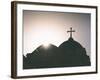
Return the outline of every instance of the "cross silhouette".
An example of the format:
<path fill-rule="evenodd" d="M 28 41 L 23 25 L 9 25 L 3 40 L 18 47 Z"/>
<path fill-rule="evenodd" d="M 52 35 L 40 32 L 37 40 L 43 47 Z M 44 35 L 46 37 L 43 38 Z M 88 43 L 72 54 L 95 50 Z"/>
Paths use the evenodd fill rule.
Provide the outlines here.
<path fill-rule="evenodd" d="M 70 36 L 72 39 L 72 32 L 75 32 L 75 30 L 72 30 L 72 26 L 70 29 L 71 30 L 66 32 L 70 32 Z"/>

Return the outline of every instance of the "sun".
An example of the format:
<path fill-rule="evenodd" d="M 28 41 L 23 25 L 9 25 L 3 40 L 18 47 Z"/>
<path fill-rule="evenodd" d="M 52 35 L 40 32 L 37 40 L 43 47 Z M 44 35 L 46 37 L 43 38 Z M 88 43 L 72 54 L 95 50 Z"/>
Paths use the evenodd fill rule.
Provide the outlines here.
<path fill-rule="evenodd" d="M 45 48 L 48 48 L 50 44 L 49 42 L 44 42 L 43 45 Z"/>
<path fill-rule="evenodd" d="M 44 49 L 45 48 L 47 49 L 50 48 L 51 43 L 52 44 L 58 47 L 62 42 L 64 38 L 67 38 L 62 36 L 65 34 L 62 34 L 63 30 L 62 32 L 59 30 L 62 30 L 57 28 L 59 27 L 55 28 L 57 27 L 48 26 L 50 27 L 46 26 L 47 27 L 43 26 L 44 27 L 40 26 L 42 27 L 36 27 L 34 30 L 34 28 L 30 30 L 33 30 L 28 33 L 31 33 L 26 35 L 28 36 L 24 37 L 25 39 L 24 43 L 26 43 L 24 44 L 28 46 L 25 46 L 25 53 L 29 53 L 30 52 L 31 53 L 32 52 L 40 46 L 42 45 Z"/>

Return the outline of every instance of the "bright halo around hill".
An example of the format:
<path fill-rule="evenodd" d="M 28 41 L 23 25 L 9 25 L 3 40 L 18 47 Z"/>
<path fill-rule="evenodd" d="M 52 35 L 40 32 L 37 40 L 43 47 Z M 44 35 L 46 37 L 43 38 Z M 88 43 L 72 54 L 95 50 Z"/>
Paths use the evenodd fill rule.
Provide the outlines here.
<path fill-rule="evenodd" d="M 47 42 L 45 42 L 44 44 L 43 42 L 43 46 L 46 48 L 48 48 L 50 44 Z"/>

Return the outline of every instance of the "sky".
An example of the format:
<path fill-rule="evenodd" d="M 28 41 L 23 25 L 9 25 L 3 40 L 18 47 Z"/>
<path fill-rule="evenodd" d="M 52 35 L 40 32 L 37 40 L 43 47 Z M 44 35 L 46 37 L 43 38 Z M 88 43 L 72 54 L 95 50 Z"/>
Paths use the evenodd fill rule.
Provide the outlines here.
<path fill-rule="evenodd" d="M 91 15 L 87 13 L 77 13 L 61 12 L 44 11 L 23 10 L 23 36 L 24 34 L 23 41 L 23 48 L 24 46 L 23 51 L 24 53 L 22 54 L 27 55 L 25 54 L 33 52 L 37 47 L 38 47 L 43 44 L 45 46 L 46 46 L 51 43 L 52 44 L 57 46 L 57 47 L 65 41 L 67 41 L 70 36 L 70 34 L 66 32 L 71 29 L 69 28 L 72 27 L 75 32 L 73 32 L 72 36 L 74 40 L 78 42 L 86 49 L 87 55 L 91 56 L 90 55 L 91 51 L 90 49 L 91 43 L 90 45 L 91 41 L 91 36 L 90 38 L 91 34 L 91 28 L 90 21 L 91 23 L 90 19 L 91 21 Z"/>

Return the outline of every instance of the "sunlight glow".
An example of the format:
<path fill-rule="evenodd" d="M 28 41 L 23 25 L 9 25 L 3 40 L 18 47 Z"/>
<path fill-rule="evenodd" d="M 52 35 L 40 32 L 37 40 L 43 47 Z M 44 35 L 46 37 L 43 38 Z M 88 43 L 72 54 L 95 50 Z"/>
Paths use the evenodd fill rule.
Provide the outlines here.
<path fill-rule="evenodd" d="M 52 44 L 58 47 L 65 41 L 67 41 L 70 36 L 69 35 L 68 33 L 67 35 L 67 29 L 68 31 L 70 27 L 73 27 L 77 32 L 73 34 L 74 41 L 75 40 L 77 41 L 88 50 L 87 52 L 89 53 L 90 47 L 90 36 L 89 38 L 90 34 L 90 14 L 86 14 L 70 13 L 61 13 L 53 12 L 49 12 L 35 11 L 27 10 L 23 12 L 24 14 L 24 22 L 23 20 L 24 26 L 23 24 L 24 28 L 24 43 L 23 43 L 24 45 L 23 52 L 25 56 L 27 53 L 31 53 L 40 46 L 43 45 L 44 45 L 44 47 L 48 48 L 50 43 L 51 44 Z M 85 40 L 87 41 L 84 41 Z"/>
<path fill-rule="evenodd" d="M 46 42 L 42 44 L 44 45 L 43 46 L 46 48 L 48 48 L 50 44 L 51 43 Z"/>

